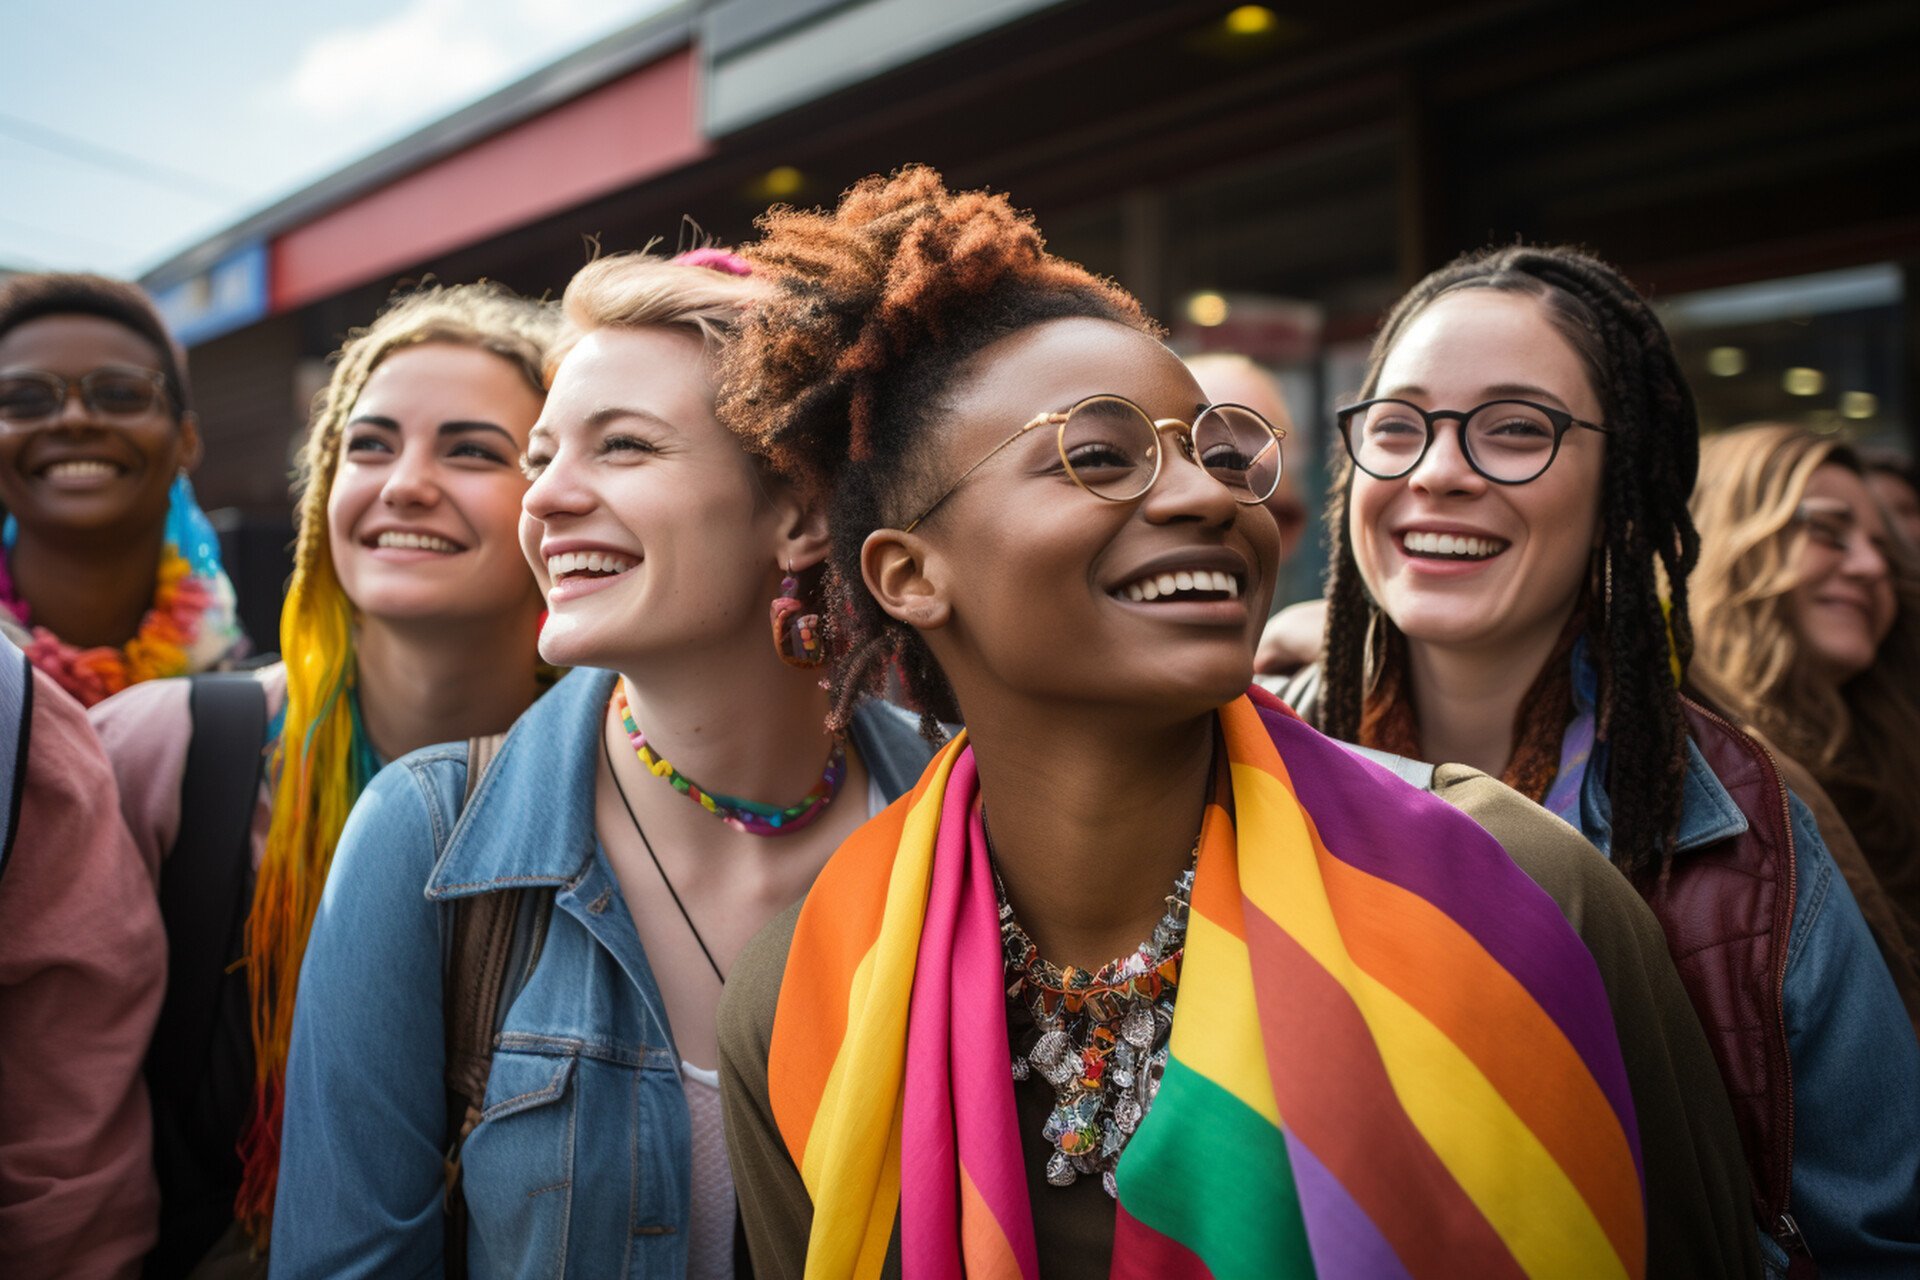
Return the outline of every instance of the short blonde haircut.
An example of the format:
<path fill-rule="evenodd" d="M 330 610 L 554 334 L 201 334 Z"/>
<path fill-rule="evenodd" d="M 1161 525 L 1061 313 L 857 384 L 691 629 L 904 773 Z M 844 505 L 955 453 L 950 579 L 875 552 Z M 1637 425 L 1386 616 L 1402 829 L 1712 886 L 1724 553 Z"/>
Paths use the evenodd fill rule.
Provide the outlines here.
<path fill-rule="evenodd" d="M 769 292 L 762 280 L 711 264 L 717 260 L 738 261 L 710 249 L 692 260 L 663 258 L 645 250 L 595 258 L 575 274 L 567 286 L 561 304 L 566 328 L 547 356 L 546 374 L 548 381 L 564 357 L 580 339 L 597 330 L 654 327 L 685 328 L 700 335 L 711 351 L 732 334 L 748 306 Z"/>

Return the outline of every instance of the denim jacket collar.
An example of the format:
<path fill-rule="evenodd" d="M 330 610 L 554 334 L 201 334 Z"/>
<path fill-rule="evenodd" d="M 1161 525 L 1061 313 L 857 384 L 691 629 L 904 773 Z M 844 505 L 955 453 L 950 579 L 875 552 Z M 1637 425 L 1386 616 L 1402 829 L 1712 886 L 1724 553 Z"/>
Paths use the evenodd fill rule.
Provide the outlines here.
<path fill-rule="evenodd" d="M 1685 853 L 1746 832 L 1749 822 L 1690 737 L 1687 742 L 1681 817 L 1676 835 L 1675 853 Z M 1603 853 L 1611 856 L 1611 799 L 1605 788 L 1608 748 L 1602 743 L 1594 748 L 1581 786 L 1580 825 L 1583 834 Z M 1573 690 L 1577 717 L 1594 715 L 1598 679 L 1585 642 L 1575 645 Z"/>
<path fill-rule="evenodd" d="M 590 731 L 610 697 L 616 675 L 612 671 L 582 668 L 570 673 L 543 696 L 515 724 L 459 820 L 427 884 L 427 897 L 439 901 L 510 887 L 573 885 L 592 870 L 597 860 L 593 802 L 599 735 Z M 535 808 L 527 801 L 536 795 L 549 801 Z"/>

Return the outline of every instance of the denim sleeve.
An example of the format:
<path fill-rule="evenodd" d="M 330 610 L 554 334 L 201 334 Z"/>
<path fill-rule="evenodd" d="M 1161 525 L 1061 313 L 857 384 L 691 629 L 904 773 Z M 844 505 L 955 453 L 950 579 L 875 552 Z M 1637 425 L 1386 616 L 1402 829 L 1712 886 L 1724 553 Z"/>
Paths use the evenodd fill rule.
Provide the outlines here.
<path fill-rule="evenodd" d="M 342 834 L 305 954 L 294 1020 L 270 1261 L 272 1277 L 440 1277 L 443 1273 L 442 1154 L 446 1115 L 438 908 L 424 897 L 425 884 L 453 817 L 452 807 L 431 783 L 435 753 L 419 753 L 382 771 L 362 794 Z"/>
<path fill-rule="evenodd" d="M 1847 884 L 1834 863 L 1806 806 L 1795 797 L 1792 806 L 1797 891 L 1783 995 L 1793 1079 L 1794 1124 L 1793 1211 L 1819 1269 L 1826 1275 L 1906 1277 L 1920 1276 L 1920 1052 L 1896 991 Z"/>

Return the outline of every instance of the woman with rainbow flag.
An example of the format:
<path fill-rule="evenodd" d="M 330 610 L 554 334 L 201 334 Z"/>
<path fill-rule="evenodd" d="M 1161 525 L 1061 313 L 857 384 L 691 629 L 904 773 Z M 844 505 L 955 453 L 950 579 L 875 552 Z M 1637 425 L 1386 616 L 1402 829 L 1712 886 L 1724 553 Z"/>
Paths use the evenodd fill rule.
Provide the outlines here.
<path fill-rule="evenodd" d="M 421 746 L 504 730 L 534 699 L 544 683 L 535 649 L 542 601 L 517 547 L 520 500 L 528 485 L 518 462 L 544 399 L 543 361 L 558 328 L 555 310 L 487 284 L 425 289 L 402 298 L 344 343 L 302 451 L 295 569 L 281 619 L 282 662 L 251 673 L 264 700 L 259 720 L 198 724 L 190 681 L 165 680 L 137 686 L 93 708 L 92 720 L 113 761 L 133 842 L 163 885 L 193 814 L 183 812 L 183 787 L 195 738 L 265 724 L 265 744 L 241 744 L 240 758 L 271 752 L 251 813 L 243 967 L 229 980 L 244 987 L 251 1029 L 210 1062 L 155 1080 L 157 1148 L 163 1173 L 162 1236 L 150 1275 L 181 1275 L 220 1240 L 221 1254 L 243 1257 L 267 1245 L 278 1176 L 285 1073 L 302 958 L 339 837 L 358 795 L 385 763 Z M 202 974 L 174 972 L 173 984 L 198 983 Z"/>
<path fill-rule="evenodd" d="M 781 1277 L 1736 1275 L 1753 1270 L 1731 1114 L 1649 914 L 1574 833 L 1476 773 L 1468 789 L 1512 850 L 1559 877 L 1551 897 L 1467 814 L 1322 737 L 1248 682 L 1277 562 L 1277 528 L 1259 505 L 1278 481 L 1279 435 L 1249 409 L 1209 403 L 1130 296 L 1044 251 L 1038 230 L 998 195 L 947 192 L 934 172 L 915 168 L 853 187 L 834 214 L 775 211 L 748 255 L 776 286 L 726 357 L 722 420 L 830 498 L 835 707 L 898 678 L 931 722 L 965 720 L 913 790 L 843 844 L 802 903 L 764 931 L 731 972 L 719 1028 L 730 1147 L 757 1275 Z"/>

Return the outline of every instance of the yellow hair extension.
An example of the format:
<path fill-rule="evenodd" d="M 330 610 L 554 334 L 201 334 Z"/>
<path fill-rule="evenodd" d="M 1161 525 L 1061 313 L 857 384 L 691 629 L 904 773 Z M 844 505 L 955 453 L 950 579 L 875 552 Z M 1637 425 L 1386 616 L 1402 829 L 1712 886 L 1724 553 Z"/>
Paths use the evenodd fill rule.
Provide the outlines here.
<path fill-rule="evenodd" d="M 319 399 L 296 479 L 300 493 L 295 568 L 281 619 L 281 649 L 287 675 L 284 721 L 274 755 L 272 817 L 244 935 L 257 1083 L 253 1111 L 241 1148 L 244 1172 L 235 1215 L 257 1242 L 267 1243 L 273 1214 L 286 1067 L 300 965 L 339 835 L 365 781 L 367 744 L 355 741 L 353 607 L 338 581 L 329 551 L 327 509 L 346 422 L 373 369 L 393 351 L 428 342 L 448 342 L 486 349 L 512 362 L 536 389 L 544 391 L 542 367 L 558 328 L 553 306 L 525 301 L 493 285 L 429 289 L 402 299 L 344 345 L 328 386 Z"/>

